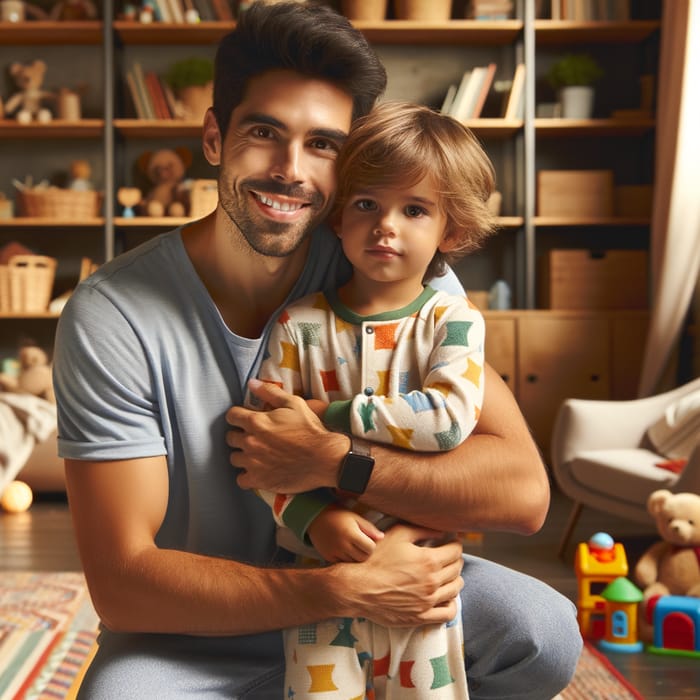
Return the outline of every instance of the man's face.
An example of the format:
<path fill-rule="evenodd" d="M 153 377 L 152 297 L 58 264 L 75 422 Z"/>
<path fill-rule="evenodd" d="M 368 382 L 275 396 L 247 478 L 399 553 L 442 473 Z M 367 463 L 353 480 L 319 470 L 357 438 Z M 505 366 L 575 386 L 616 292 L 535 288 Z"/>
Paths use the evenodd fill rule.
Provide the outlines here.
<path fill-rule="evenodd" d="M 251 80 L 241 104 L 234 110 L 220 150 L 219 198 L 221 207 L 251 247 L 260 254 L 268 256 L 285 256 L 296 250 L 306 237 L 328 214 L 335 189 L 335 162 L 338 151 L 350 127 L 353 106 L 351 96 L 326 82 L 301 76 L 295 72 L 275 70 Z"/>

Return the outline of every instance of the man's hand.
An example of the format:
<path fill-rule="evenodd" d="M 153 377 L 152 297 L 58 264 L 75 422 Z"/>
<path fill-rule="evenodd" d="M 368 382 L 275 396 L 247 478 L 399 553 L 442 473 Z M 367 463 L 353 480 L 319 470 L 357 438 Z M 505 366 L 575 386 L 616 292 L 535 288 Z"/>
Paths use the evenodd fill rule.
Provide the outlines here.
<path fill-rule="evenodd" d="M 339 564 L 337 570 L 341 578 L 338 585 L 343 592 L 343 600 L 348 606 L 343 614 L 354 617 L 365 617 L 377 623 L 390 627 L 402 627 L 447 622 L 453 619 L 457 611 L 456 597 L 464 585 L 461 576 L 463 562 L 461 545 L 455 541 L 436 547 L 419 546 L 421 542 L 440 538 L 442 533 L 413 526 L 400 524 L 392 527 L 376 545 L 374 551 L 365 562 L 353 564 Z"/>
<path fill-rule="evenodd" d="M 248 388 L 268 409 L 262 412 L 251 410 L 238 406 L 231 408 L 226 415 L 227 422 L 235 429 L 227 432 L 227 444 L 234 449 L 230 459 L 232 465 L 244 470 L 238 477 L 238 484 L 243 488 L 256 488 L 278 493 L 297 493 L 321 487 L 336 487 L 339 464 L 348 450 L 348 437 L 328 431 L 304 399 L 290 394 L 275 385 L 251 379 Z"/>
<path fill-rule="evenodd" d="M 331 505 L 319 513 L 308 528 L 308 535 L 314 547 L 324 560 L 331 563 L 340 562 L 356 562 L 365 561 L 374 550 L 377 542 L 384 537 L 384 533 L 371 522 L 357 513 L 342 507 Z"/>

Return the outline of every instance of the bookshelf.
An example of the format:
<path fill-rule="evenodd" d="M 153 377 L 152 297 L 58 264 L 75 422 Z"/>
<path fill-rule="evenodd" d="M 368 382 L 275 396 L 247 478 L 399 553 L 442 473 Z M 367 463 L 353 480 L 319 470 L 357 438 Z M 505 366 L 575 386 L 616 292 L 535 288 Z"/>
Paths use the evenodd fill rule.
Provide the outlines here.
<path fill-rule="evenodd" d="M 455 267 L 467 289 L 486 290 L 499 278 L 507 281 L 513 292 L 513 311 L 486 313 L 495 345 L 488 354 L 494 365 L 511 356 L 501 370 L 519 400 L 532 395 L 534 371 L 528 369 L 523 334 L 541 328 L 533 321 L 548 320 L 568 329 L 582 314 L 539 307 L 539 258 L 552 248 L 649 249 L 649 216 L 551 217 L 538 216 L 536 180 L 538 169 L 612 167 L 623 184 L 649 184 L 653 176 L 654 118 L 611 117 L 613 110 L 632 107 L 638 76 L 655 70 L 655 50 L 660 24 L 660 0 L 643 0 L 644 18 L 621 21 L 581 21 L 535 18 L 533 2 L 515 3 L 523 13 L 509 20 L 481 21 L 454 18 L 448 22 L 422 23 L 394 19 L 355 23 L 377 50 L 389 73 L 388 98 L 414 99 L 438 108 L 447 88 L 469 68 L 497 63 L 494 82 L 512 79 L 517 64 L 525 63 L 523 118 L 504 119 L 487 99 L 482 118 L 465 120 L 493 158 L 503 199 L 499 234 L 480 252 Z M 0 246 L 13 239 L 59 260 L 56 294 L 74 284 L 82 255 L 100 262 L 158 233 L 188 221 L 177 218 L 124 217 L 114 195 L 118 187 L 135 185 L 134 164 L 142 150 L 187 145 L 196 156 L 187 177 L 213 177 L 201 154 L 199 123 L 171 119 L 137 120 L 124 99 L 123 75 L 132 60 L 139 60 L 146 69 L 160 71 L 189 53 L 213 57 L 218 40 L 236 25 L 231 21 L 207 21 L 194 25 L 156 22 L 149 24 L 113 19 L 115 2 L 105 0 L 101 21 L 0 23 L 0 59 L 3 65 L 46 55 L 52 63 L 45 84 L 56 87 L 63 77 L 85 79 L 89 84 L 81 121 L 22 125 L 10 119 L 0 120 L 0 149 L 9 154 L 0 168 L 0 191 L 12 197 L 11 178 L 33 172 L 38 179 L 59 170 L 73 157 L 85 157 L 92 163 L 95 186 L 106 192 L 102 211 L 95 219 L 61 222 L 24 218 L 0 219 Z M 536 117 L 536 104 L 553 99 L 543 80 L 550 62 L 569 50 L 592 52 L 607 69 L 593 119 L 569 120 Z M 0 315 L 0 359 L 13 353 L 16 336 L 29 333 L 50 347 L 56 314 Z M 601 347 L 612 348 L 621 328 L 632 328 L 640 338 L 645 312 L 588 310 L 583 316 L 601 333 Z M 547 385 L 549 411 L 558 399 L 557 387 Z M 609 357 L 612 377 L 621 370 Z M 618 383 L 611 381 L 606 390 L 611 396 Z M 532 423 L 548 425 L 537 413 Z M 528 399 L 533 412 L 537 401 Z"/>

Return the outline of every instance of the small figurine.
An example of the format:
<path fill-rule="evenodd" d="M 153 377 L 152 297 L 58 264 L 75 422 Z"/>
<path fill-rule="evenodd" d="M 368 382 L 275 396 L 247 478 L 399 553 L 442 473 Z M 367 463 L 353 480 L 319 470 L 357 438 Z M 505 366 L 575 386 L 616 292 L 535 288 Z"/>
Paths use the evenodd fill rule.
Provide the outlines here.
<path fill-rule="evenodd" d="M 93 189 L 92 181 L 90 181 L 91 171 L 90 164 L 85 160 L 74 160 L 70 166 L 70 174 L 69 189 L 80 191 L 89 191 Z"/>
<path fill-rule="evenodd" d="M 91 0 L 62 0 L 54 5 L 50 12 L 50 19 L 55 20 L 76 21 L 89 20 L 93 20 L 97 18 L 97 8 Z"/>
<path fill-rule="evenodd" d="M 142 198 L 142 193 L 140 189 L 133 187 L 120 187 L 117 192 L 117 200 L 124 208 L 122 216 L 126 218 L 133 218 L 135 215 L 134 207 L 139 204 Z"/>

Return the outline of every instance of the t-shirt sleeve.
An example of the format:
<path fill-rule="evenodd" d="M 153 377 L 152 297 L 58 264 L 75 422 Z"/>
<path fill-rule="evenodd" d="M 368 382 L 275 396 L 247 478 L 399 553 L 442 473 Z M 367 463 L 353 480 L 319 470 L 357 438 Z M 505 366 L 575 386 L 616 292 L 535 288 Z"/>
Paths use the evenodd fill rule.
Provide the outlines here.
<path fill-rule="evenodd" d="M 151 378 L 153 369 L 144 346 L 129 323 L 111 301 L 92 286 L 83 284 L 76 289 L 61 315 L 57 328 L 53 371 L 58 413 L 58 450 L 61 457 L 84 460 L 104 460 L 137 458 L 166 454 L 158 406 Z"/>

